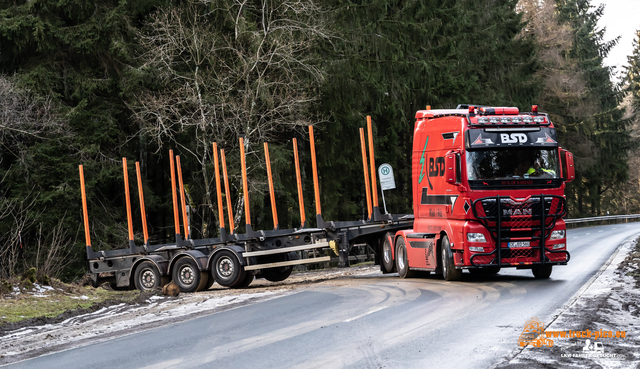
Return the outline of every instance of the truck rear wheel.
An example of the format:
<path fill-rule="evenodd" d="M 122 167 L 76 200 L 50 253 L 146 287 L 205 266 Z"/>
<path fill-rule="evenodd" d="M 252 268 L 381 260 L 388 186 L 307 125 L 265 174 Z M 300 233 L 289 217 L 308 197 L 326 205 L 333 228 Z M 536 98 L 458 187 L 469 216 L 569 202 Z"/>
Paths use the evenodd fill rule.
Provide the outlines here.
<path fill-rule="evenodd" d="M 153 263 L 149 261 L 143 261 L 136 269 L 134 275 L 134 283 L 136 288 L 141 291 L 147 291 L 155 289 L 160 287 L 161 279 L 159 271 Z"/>
<path fill-rule="evenodd" d="M 182 257 L 175 264 L 172 275 L 174 283 L 179 287 L 181 292 L 195 292 L 204 289 L 208 280 L 208 275 L 200 271 L 195 261 L 189 257 Z"/>
<path fill-rule="evenodd" d="M 398 274 L 401 278 L 414 278 L 415 272 L 409 269 L 407 252 L 404 240 L 402 237 L 398 237 L 396 244 L 396 256 L 395 261 L 396 267 Z"/>
<path fill-rule="evenodd" d="M 441 241 L 441 255 L 442 253 L 441 263 L 443 278 L 448 281 L 454 281 L 461 280 L 462 276 L 462 270 L 456 268 L 453 259 L 453 254 L 451 250 L 449 241 L 448 236 L 444 235 Z"/>
<path fill-rule="evenodd" d="M 226 249 L 221 251 L 220 251 L 214 256 L 211 268 L 212 275 L 217 283 L 225 287 L 234 287 L 244 281 L 246 273 L 236 256 L 232 251 Z"/>
<path fill-rule="evenodd" d="M 382 242 L 382 262 L 384 269 L 388 274 L 394 272 L 394 268 L 395 264 L 393 258 L 392 252 L 393 242 L 393 235 L 388 231 L 384 236 Z"/>
<path fill-rule="evenodd" d="M 545 279 L 549 278 L 552 272 L 552 265 L 542 265 L 538 266 L 534 266 L 532 269 L 532 272 L 535 278 L 538 279 Z"/>

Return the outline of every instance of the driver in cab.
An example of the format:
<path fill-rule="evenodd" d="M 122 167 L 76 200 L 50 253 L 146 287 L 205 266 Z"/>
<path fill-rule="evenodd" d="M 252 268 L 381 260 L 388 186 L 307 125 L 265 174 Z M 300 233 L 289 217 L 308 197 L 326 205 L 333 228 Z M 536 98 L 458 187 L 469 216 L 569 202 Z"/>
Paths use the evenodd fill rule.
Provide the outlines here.
<path fill-rule="evenodd" d="M 533 165 L 528 165 L 532 161 L 522 160 L 518 165 L 514 171 L 514 177 L 530 178 L 533 177 L 555 177 L 555 171 L 542 168 L 538 160 L 533 160 Z"/>

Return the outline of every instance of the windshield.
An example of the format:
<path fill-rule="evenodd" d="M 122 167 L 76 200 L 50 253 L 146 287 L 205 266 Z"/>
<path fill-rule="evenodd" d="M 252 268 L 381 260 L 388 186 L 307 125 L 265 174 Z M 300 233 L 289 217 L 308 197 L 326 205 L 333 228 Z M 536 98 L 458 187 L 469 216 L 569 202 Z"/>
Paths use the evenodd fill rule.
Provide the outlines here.
<path fill-rule="evenodd" d="M 466 156 L 467 171 L 469 180 L 515 179 L 530 178 L 559 178 L 560 173 L 558 167 L 558 157 L 557 150 L 553 149 L 504 149 L 500 150 L 487 150 L 467 151 Z"/>

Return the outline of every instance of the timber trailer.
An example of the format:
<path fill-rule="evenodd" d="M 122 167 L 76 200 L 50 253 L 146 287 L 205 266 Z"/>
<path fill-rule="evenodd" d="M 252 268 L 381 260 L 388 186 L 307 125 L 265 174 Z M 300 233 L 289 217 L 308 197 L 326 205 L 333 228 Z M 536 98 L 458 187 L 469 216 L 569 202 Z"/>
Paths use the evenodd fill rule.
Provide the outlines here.
<path fill-rule="evenodd" d="M 367 203 L 368 219 L 360 221 L 325 221 L 321 213 L 313 128 L 309 126 L 317 227 L 308 229 L 305 217 L 297 143 L 294 137 L 293 145 L 301 223 L 301 228 L 279 230 L 270 163 L 268 145 L 264 143 L 265 157 L 274 225 L 274 230 L 253 230 L 251 224 L 244 146 L 243 138 L 239 138 L 246 226 L 246 233 L 235 233 L 224 150 L 219 150 L 224 181 L 229 229 L 225 227 L 217 143 L 212 143 L 216 180 L 218 218 L 220 229 L 218 238 L 194 239 L 190 236 L 180 158 L 170 150 L 171 179 L 175 236 L 175 243 L 153 245 L 149 244 L 139 163 L 135 162 L 144 238 L 143 245 L 135 245 L 133 229 L 126 158 L 123 158 L 123 168 L 128 227 L 128 248 L 103 251 L 94 251 L 91 245 L 83 167 L 79 165 L 88 269 L 94 286 L 100 285 L 100 275 L 115 276 L 115 286 L 125 288 L 134 286 L 140 290 L 151 290 L 162 286 L 173 280 L 182 292 L 193 292 L 210 288 L 215 282 L 224 287 L 245 288 L 259 275 L 270 281 L 282 281 L 289 277 L 295 265 L 330 262 L 331 256 L 300 258 L 301 251 L 330 249 L 339 256 L 339 267 L 349 267 L 349 254 L 355 244 L 366 243 L 376 250 L 376 264 L 381 264 L 379 251 L 385 234 L 395 234 L 397 231 L 412 228 L 414 216 L 410 214 L 402 215 L 381 214 L 378 205 L 376 175 L 371 126 L 371 118 L 367 116 L 367 126 L 369 153 L 367 158 L 364 129 L 360 127 L 360 138 Z M 183 232 L 180 231 L 180 211 L 182 215 Z"/>

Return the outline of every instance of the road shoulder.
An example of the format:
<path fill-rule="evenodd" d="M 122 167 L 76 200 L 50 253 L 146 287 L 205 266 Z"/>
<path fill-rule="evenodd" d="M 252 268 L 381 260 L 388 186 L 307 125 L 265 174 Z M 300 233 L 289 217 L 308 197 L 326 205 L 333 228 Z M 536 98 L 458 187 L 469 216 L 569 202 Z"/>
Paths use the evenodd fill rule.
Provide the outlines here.
<path fill-rule="evenodd" d="M 535 340 L 496 366 L 498 368 L 549 368 L 554 367 L 583 368 L 587 367 L 604 368 L 627 368 L 640 366 L 640 308 L 638 304 L 640 297 L 640 268 L 640 245 L 638 245 L 638 234 L 625 240 L 603 269 L 579 291 L 550 324 L 544 326 L 544 332 Z M 624 330 L 624 337 L 615 337 L 618 333 L 622 334 Z"/>

